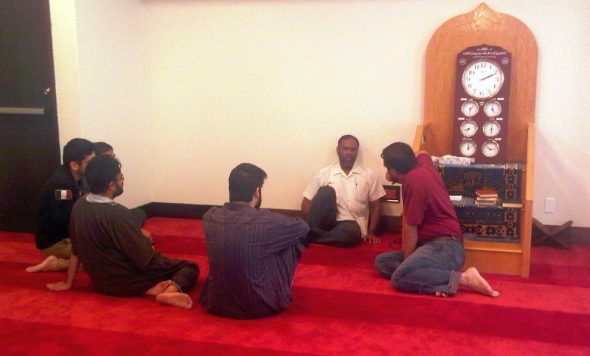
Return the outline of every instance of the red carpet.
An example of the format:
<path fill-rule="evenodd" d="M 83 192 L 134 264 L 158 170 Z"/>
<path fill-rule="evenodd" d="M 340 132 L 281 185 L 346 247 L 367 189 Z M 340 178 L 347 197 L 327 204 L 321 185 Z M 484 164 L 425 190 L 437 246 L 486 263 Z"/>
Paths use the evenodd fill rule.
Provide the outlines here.
<path fill-rule="evenodd" d="M 3 354 L 33 355 L 94 354 L 139 354 L 143 355 L 168 354 L 239 354 L 355 354 L 527 354 L 590 355 L 590 248 L 575 246 L 570 252 L 547 247 L 533 247 L 531 277 L 527 279 L 509 276 L 489 275 L 484 276 L 503 294 L 496 300 L 463 290 L 453 298 L 440 298 L 399 293 L 392 289 L 388 281 L 379 277 L 372 267 L 375 254 L 399 246 L 399 236 L 385 235 L 379 245 L 363 245 L 349 250 L 313 245 L 306 251 L 296 272 L 293 288 L 294 301 L 288 310 L 277 316 L 261 320 L 239 321 L 208 315 L 197 303 L 192 311 L 159 305 L 148 297 L 116 298 L 94 293 L 86 275 L 79 272 L 74 290 L 55 294 L 45 290 L 45 283 L 65 279 L 65 273 L 26 273 L 23 268 L 41 259 L 30 234 L 0 232 L 0 349 Z M 200 220 L 153 218 L 147 221 L 146 228 L 153 233 L 157 248 L 166 255 L 189 259 L 198 263 L 202 271 L 198 286 L 191 294 L 195 302 L 207 272 L 206 252 Z"/>

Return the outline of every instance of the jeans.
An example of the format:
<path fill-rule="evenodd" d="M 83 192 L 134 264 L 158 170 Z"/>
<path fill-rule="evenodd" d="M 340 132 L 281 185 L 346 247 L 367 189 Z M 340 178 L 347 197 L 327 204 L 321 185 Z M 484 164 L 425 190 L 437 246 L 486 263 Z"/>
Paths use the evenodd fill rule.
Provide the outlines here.
<path fill-rule="evenodd" d="M 422 244 L 407 258 L 403 259 L 403 252 L 389 252 L 378 255 L 375 260 L 375 266 L 378 272 L 384 277 L 390 279 L 394 288 L 403 292 L 425 294 L 432 294 L 439 292 L 449 295 L 454 295 L 457 291 L 461 275 L 460 270 L 464 262 L 464 249 L 461 241 L 448 237 L 442 237 Z"/>

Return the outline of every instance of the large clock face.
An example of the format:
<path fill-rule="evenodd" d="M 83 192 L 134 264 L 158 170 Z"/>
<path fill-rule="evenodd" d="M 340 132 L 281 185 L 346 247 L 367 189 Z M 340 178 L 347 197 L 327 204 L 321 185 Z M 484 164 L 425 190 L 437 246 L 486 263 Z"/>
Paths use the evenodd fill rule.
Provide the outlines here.
<path fill-rule="evenodd" d="M 471 96 L 478 99 L 484 99 L 494 97 L 500 90 L 504 82 L 504 74 L 501 68 L 492 60 L 479 60 L 471 63 L 464 69 L 461 82 L 466 93 Z"/>

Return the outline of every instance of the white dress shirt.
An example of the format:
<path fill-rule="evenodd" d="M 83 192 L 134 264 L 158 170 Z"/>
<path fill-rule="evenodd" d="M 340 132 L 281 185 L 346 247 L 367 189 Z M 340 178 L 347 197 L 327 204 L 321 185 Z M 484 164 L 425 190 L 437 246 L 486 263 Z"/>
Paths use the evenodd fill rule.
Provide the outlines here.
<path fill-rule="evenodd" d="M 385 195 L 385 192 L 375 173 L 371 169 L 363 167 L 355 162 L 355 164 L 347 176 L 338 163 L 321 169 L 314 177 L 302 195 L 309 200 L 312 200 L 320 187 L 328 185 L 334 188 L 336 192 L 338 213 L 337 216 L 337 221 L 348 220 L 354 220 L 359 224 L 363 237 L 367 234 L 368 230 L 369 208 L 369 203 L 379 199 Z"/>

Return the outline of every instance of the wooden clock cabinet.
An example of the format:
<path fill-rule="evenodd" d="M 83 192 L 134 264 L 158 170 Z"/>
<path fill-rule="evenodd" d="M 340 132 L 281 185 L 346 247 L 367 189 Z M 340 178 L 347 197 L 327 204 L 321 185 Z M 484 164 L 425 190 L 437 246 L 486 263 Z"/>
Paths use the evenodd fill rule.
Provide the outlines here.
<path fill-rule="evenodd" d="M 485 44 L 506 49 L 511 55 L 511 69 L 509 93 L 510 103 L 508 115 L 510 119 L 508 124 L 505 151 L 507 162 L 519 162 L 522 168 L 522 177 L 520 181 L 520 222 L 515 240 L 508 242 L 465 239 L 464 244 L 466 256 L 465 267 L 476 266 L 481 272 L 529 276 L 532 223 L 534 159 L 536 83 L 538 50 L 535 39 L 528 27 L 519 20 L 511 16 L 494 11 L 483 3 L 471 12 L 451 18 L 438 28 L 432 37 L 428 45 L 425 58 L 425 86 L 423 123 L 418 124 L 413 144 L 414 151 L 425 150 L 434 156 L 443 156 L 453 153 L 454 105 L 456 86 L 457 54 L 467 48 Z"/>

